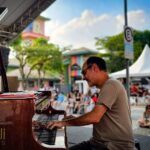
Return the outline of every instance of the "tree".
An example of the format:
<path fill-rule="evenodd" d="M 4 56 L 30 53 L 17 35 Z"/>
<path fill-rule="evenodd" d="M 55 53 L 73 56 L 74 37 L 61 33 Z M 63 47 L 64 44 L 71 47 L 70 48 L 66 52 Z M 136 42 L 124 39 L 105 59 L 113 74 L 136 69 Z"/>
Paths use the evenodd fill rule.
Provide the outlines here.
<path fill-rule="evenodd" d="M 22 40 L 21 36 L 19 36 L 12 42 L 11 46 L 13 47 L 13 51 L 15 52 L 16 56 L 16 58 L 19 62 L 19 69 L 22 79 L 22 85 L 23 89 L 26 89 L 26 82 L 28 79 L 33 69 L 37 70 L 38 71 L 39 81 L 39 86 L 40 88 L 40 84 L 41 74 L 45 75 L 47 73 L 54 71 L 58 72 L 62 72 L 63 69 L 62 64 L 62 56 L 60 50 L 59 52 L 59 47 L 58 47 L 51 43 L 50 45 L 48 42 L 48 41 L 42 38 L 40 38 L 33 40 L 33 42 L 32 46 L 28 47 L 23 46 L 22 44 Z M 30 68 L 29 72 L 25 72 L 25 66 L 26 66 L 29 65 L 30 67 Z"/>
<path fill-rule="evenodd" d="M 134 33 L 134 61 L 137 60 L 137 59 L 140 55 L 141 54 L 143 49 L 146 44 L 148 44 L 150 47 L 150 31 L 148 30 L 143 31 L 139 31 L 135 30 Z"/>
<path fill-rule="evenodd" d="M 104 49 L 108 50 L 107 51 L 107 55 L 106 53 L 108 59 L 106 60 L 108 64 L 109 73 L 110 72 L 114 72 L 125 68 L 124 48 L 124 37 L 123 33 L 121 33 L 114 36 L 109 36 L 104 38 L 100 38 L 95 42 L 96 48 L 97 46 L 99 50 Z M 133 62 L 137 60 L 137 59 L 140 55 L 146 43 L 150 45 L 150 31 L 147 30 L 143 31 L 139 31 L 135 30 L 133 31 L 134 39 L 133 47 L 134 51 L 134 58 Z M 132 63 L 130 60 L 130 64 Z M 103 56 L 102 54 L 99 55 Z"/>
<path fill-rule="evenodd" d="M 27 53 L 26 48 L 22 46 L 22 38 L 20 34 L 10 45 L 11 46 L 14 48 L 11 50 L 15 52 L 15 56 L 19 63 L 19 70 L 22 80 L 22 85 L 23 89 L 26 89 L 26 75 L 24 69 L 27 64 Z"/>
<path fill-rule="evenodd" d="M 104 49 L 108 50 L 106 51 L 108 52 L 104 55 L 100 54 L 101 57 L 107 57 L 106 62 L 107 60 L 107 64 L 108 70 L 109 72 L 113 72 L 117 70 L 119 70 L 123 68 L 124 68 L 125 62 L 123 50 L 124 49 L 123 44 L 123 35 L 122 33 L 114 36 L 110 36 L 103 38 L 97 40 L 99 41 L 96 41 L 96 47 L 97 45 L 99 50 Z M 123 63 L 120 63 L 121 62 Z"/>
<path fill-rule="evenodd" d="M 29 75 L 32 70 L 32 69 L 36 69 L 38 72 L 39 79 L 38 80 L 39 86 L 40 84 L 40 83 L 42 72 L 44 76 L 46 73 L 53 72 L 59 72 L 59 73 L 63 71 L 62 62 L 62 55 L 58 47 L 51 43 L 49 45 L 48 41 L 42 38 L 38 38 L 33 41 L 33 45 L 27 49 L 28 53 L 27 59 L 29 64 L 30 64 L 30 71 L 28 75 L 29 77 Z"/>

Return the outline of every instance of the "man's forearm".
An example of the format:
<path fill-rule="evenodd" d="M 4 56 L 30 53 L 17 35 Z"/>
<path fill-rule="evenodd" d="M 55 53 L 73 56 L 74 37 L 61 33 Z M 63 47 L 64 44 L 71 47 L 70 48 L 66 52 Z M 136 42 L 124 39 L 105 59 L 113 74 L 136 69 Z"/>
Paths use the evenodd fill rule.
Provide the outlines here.
<path fill-rule="evenodd" d="M 85 114 L 81 116 L 73 118 L 67 118 L 61 121 L 52 121 L 48 122 L 47 127 L 50 128 L 58 127 L 69 126 L 82 126 L 91 124 L 95 124 L 99 122 L 106 111 L 108 109 L 103 105 L 99 105 L 101 106 L 95 106 L 93 110 L 92 111 Z"/>
<path fill-rule="evenodd" d="M 107 109 L 108 108 L 103 105 L 98 105 L 100 106 L 95 106 L 93 110 L 92 111 L 85 114 L 76 118 L 65 120 L 61 123 L 65 126 L 80 126 L 92 124 L 95 124 L 99 122 L 106 111 Z"/>
<path fill-rule="evenodd" d="M 88 112 L 90 113 L 87 113 L 81 116 L 70 119 L 64 119 L 62 122 L 63 125 L 66 126 L 80 126 L 87 125 L 95 123 L 94 119 L 92 118 L 92 114 L 91 113 L 93 112 Z"/>

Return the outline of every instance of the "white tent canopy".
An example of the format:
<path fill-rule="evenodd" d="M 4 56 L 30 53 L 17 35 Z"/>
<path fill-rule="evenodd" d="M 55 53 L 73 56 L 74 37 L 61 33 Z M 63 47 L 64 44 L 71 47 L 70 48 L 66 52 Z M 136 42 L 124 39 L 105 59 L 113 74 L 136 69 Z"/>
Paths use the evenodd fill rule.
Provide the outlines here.
<path fill-rule="evenodd" d="M 130 66 L 129 69 L 129 76 L 132 77 L 146 77 L 150 76 L 150 49 L 148 45 L 146 44 L 143 51 L 142 52 L 140 56 L 135 63 Z M 123 69 L 123 70 L 110 74 L 110 77 L 115 78 L 122 78 L 126 77 L 126 69 Z"/>

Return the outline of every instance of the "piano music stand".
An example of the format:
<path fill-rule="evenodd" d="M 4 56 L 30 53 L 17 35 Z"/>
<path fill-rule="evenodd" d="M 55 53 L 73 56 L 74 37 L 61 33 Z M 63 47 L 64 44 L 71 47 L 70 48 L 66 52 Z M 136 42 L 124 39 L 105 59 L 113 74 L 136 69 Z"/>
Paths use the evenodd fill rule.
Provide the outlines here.
<path fill-rule="evenodd" d="M 2 53 L 1 51 L 3 50 L 0 48 L 0 69 L 1 75 L 2 79 L 1 77 L 2 83 L 2 92 L 9 92 L 8 83 L 6 75 L 6 73 L 3 62 Z"/>

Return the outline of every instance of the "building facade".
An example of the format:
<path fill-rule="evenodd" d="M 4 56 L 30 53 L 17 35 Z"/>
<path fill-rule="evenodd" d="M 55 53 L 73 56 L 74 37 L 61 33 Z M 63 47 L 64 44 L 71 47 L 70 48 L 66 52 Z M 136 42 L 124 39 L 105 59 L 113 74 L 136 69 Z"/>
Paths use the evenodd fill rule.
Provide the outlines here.
<path fill-rule="evenodd" d="M 22 33 L 21 35 L 23 40 L 23 43 L 21 43 L 25 46 L 31 46 L 33 40 L 39 38 L 43 38 L 47 40 L 48 40 L 51 38 L 45 35 L 45 22 L 49 20 L 50 19 L 40 16 L 38 16 Z M 60 81 L 59 75 L 51 74 L 43 74 L 42 73 L 40 82 L 39 84 L 39 79 L 37 70 L 32 70 L 32 72 L 29 77 L 25 82 L 25 83 L 27 87 L 26 89 L 28 90 L 32 90 L 33 89 L 41 84 L 41 87 L 43 82 L 48 81 L 51 87 L 55 83 L 59 83 Z M 19 90 L 23 90 L 22 82 L 23 83 L 20 73 L 19 68 L 16 68 L 12 70 L 7 72 L 7 75 L 13 77 L 17 76 L 19 84 L 18 88 Z M 19 67 L 19 62 L 15 59 L 13 59 L 13 63 L 10 58 L 9 63 L 10 61 L 9 66 L 14 65 Z M 27 64 L 24 69 L 27 75 L 30 69 L 30 68 Z"/>
<path fill-rule="evenodd" d="M 42 16 L 38 16 L 23 32 L 22 33 L 23 44 L 26 46 L 30 46 L 32 44 L 32 40 L 38 38 L 43 38 L 49 40 L 49 37 L 45 35 L 45 22 L 49 20 L 49 19 Z"/>
<path fill-rule="evenodd" d="M 84 61 L 90 56 L 98 54 L 98 51 L 96 50 L 92 50 L 85 47 L 82 47 L 78 49 L 73 49 L 69 51 L 65 51 L 63 54 L 64 59 L 63 61 L 65 68 L 64 66 L 65 70 L 65 75 L 64 80 L 65 78 L 65 83 L 70 85 L 75 84 L 73 83 L 77 80 L 82 80 L 83 77 L 82 76 L 81 71 Z"/>

